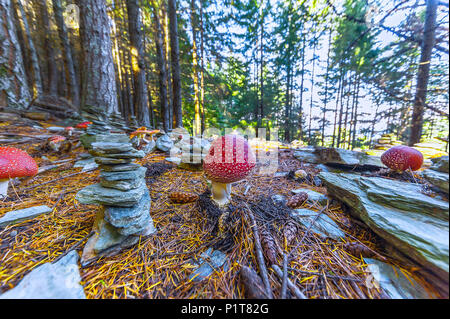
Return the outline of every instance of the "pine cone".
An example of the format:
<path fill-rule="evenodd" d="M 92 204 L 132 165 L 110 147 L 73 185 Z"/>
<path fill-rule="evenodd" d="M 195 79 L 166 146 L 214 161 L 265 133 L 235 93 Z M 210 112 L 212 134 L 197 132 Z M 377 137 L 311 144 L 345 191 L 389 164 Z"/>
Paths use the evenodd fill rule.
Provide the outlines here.
<path fill-rule="evenodd" d="M 183 204 L 193 202 L 197 200 L 198 199 L 198 195 L 186 192 L 174 192 L 169 195 L 170 200 L 174 203 Z"/>
<path fill-rule="evenodd" d="M 288 221 L 284 227 L 283 232 L 286 242 L 287 245 L 289 245 L 293 240 L 295 238 L 298 231 L 298 229 L 295 223 L 291 221 Z"/>
<path fill-rule="evenodd" d="M 347 242 L 343 247 L 346 251 L 352 255 L 357 257 L 361 256 L 369 258 L 375 256 L 376 254 L 366 246 L 357 242 Z"/>
<path fill-rule="evenodd" d="M 276 243 L 270 232 L 265 229 L 266 228 L 261 228 L 260 233 L 260 237 L 262 249 L 267 261 L 269 261 L 270 265 L 275 264 L 276 264 L 277 248 Z"/>
<path fill-rule="evenodd" d="M 291 208 L 297 208 L 301 206 L 308 198 L 308 194 L 304 192 L 301 192 L 291 197 L 288 201 L 286 205 Z"/>

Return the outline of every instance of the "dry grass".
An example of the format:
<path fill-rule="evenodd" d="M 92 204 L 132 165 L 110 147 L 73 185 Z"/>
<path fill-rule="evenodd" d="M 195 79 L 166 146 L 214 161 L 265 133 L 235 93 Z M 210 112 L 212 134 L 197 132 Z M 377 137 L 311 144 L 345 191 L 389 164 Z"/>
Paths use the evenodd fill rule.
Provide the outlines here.
<path fill-rule="evenodd" d="M 156 235 L 142 239 L 137 245 L 114 256 L 100 259 L 88 267 L 80 269 L 83 285 L 88 298 L 245 298 L 245 292 L 237 274 L 241 265 L 248 265 L 257 270 L 252 234 L 245 211 L 237 201 L 232 202 L 236 208 L 232 215 L 237 221 L 233 234 L 235 244 L 227 254 L 228 268 L 220 270 L 201 282 L 189 281 L 193 268 L 192 261 L 208 248 L 215 239 L 212 232 L 214 226 L 196 203 L 180 205 L 171 203 L 167 197 L 174 191 L 186 191 L 201 194 L 208 188 L 202 172 L 181 170 L 175 167 L 148 181 L 152 202 L 151 215 L 158 230 Z M 98 206 L 92 205 L 80 205 L 74 199 L 77 192 L 85 186 L 98 182 L 98 171 L 79 174 L 69 178 L 50 182 L 62 176 L 78 172 L 81 168 L 69 168 L 65 166 L 41 174 L 29 181 L 23 181 L 14 187 L 13 195 L 0 203 L 0 217 L 9 211 L 39 205 L 54 207 L 51 213 L 0 230 L 0 293 L 12 288 L 35 267 L 43 263 L 52 261 L 88 235 L 91 229 Z M 380 298 L 380 293 L 376 288 L 369 289 L 365 284 L 367 275 L 362 257 L 349 254 L 343 247 L 347 240 L 356 241 L 382 254 L 382 248 L 373 233 L 351 222 L 351 218 L 337 205 L 330 205 L 325 213 L 340 225 L 347 236 L 336 242 L 322 238 L 314 233 L 307 236 L 290 262 L 289 276 L 308 298 Z M 244 198 L 249 203 L 257 204 L 260 199 L 276 194 L 288 196 L 293 188 L 306 187 L 325 193 L 325 188 L 314 187 L 283 178 L 254 175 L 232 186 L 236 198 Z M 314 168 L 303 167 L 287 150 L 280 153 L 280 171 L 302 168 L 314 174 Z M 300 227 L 296 240 L 289 246 L 283 245 L 282 233 L 283 220 L 274 220 L 271 224 L 274 236 L 278 238 L 284 251 L 289 252 L 304 235 L 305 229 Z M 281 281 L 269 267 L 269 277 L 275 298 L 280 295 Z M 154 153 L 137 162 L 146 165 L 163 162 L 165 155 Z M 44 155 L 35 150 L 38 144 L 20 144 L 16 146 L 37 156 Z M 16 131 L 32 135 L 39 132 L 20 127 L 8 129 L 8 133 Z M 425 284 L 423 279 L 417 276 L 414 269 L 402 269 L 402 272 Z M 74 158 L 83 151 L 81 147 L 72 152 L 67 158 Z M 43 160 L 36 158 L 40 166 L 45 164 Z M 304 207 L 319 210 L 318 205 Z M 264 222 L 259 218 L 258 226 L 262 227 Z M 33 187 L 22 193 L 19 189 Z M 11 231 L 17 231 L 17 236 L 11 236 Z M 280 266 L 283 260 L 278 256 Z M 82 249 L 84 242 L 77 250 Z M 50 154 L 44 154 L 51 159 Z"/>

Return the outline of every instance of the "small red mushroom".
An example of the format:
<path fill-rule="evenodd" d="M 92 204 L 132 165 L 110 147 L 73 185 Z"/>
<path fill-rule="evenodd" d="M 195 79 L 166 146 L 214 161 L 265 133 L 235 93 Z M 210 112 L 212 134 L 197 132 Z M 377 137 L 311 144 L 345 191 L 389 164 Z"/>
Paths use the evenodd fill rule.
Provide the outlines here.
<path fill-rule="evenodd" d="M 65 130 L 65 134 L 66 132 L 68 136 L 72 136 L 74 129 L 73 127 L 69 126 L 67 127 L 65 127 L 64 132 Z"/>
<path fill-rule="evenodd" d="M 56 152 L 57 151 L 58 151 L 61 145 L 61 143 L 65 141 L 66 139 L 66 137 L 58 135 L 54 135 L 56 136 L 52 136 L 47 140 L 48 144 L 49 147 Z"/>
<path fill-rule="evenodd" d="M 247 176 L 256 165 L 256 159 L 254 154 L 246 140 L 242 137 L 235 135 L 225 135 L 217 139 L 212 143 L 208 153 L 204 160 L 203 166 L 206 175 L 212 182 L 212 199 L 221 207 L 228 204 L 231 196 L 231 183 L 241 180 Z"/>
<path fill-rule="evenodd" d="M 413 148 L 404 145 L 400 145 L 391 148 L 386 151 L 382 154 L 381 159 L 382 163 L 388 167 L 393 170 L 400 171 L 404 171 L 410 169 L 414 171 L 419 169 L 423 163 L 423 156 L 421 152 Z"/>
<path fill-rule="evenodd" d="M 34 159 L 28 155 L 25 151 L 12 147 L 0 147 L 0 197 L 6 197 L 7 193 L 8 183 L 10 178 L 32 176 L 36 175 L 38 171 L 38 167 Z"/>
<path fill-rule="evenodd" d="M 76 128 L 87 129 L 88 126 L 92 124 L 93 123 L 89 121 L 85 121 L 85 122 L 78 123 L 76 126 Z"/>

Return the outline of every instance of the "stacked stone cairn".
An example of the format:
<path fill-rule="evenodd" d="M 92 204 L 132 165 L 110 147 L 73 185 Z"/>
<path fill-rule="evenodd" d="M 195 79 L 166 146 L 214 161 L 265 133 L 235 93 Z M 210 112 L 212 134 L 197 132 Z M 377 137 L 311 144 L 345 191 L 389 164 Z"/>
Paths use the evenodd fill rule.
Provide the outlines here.
<path fill-rule="evenodd" d="M 137 150 L 133 147 L 128 136 L 123 133 L 110 133 L 106 121 L 92 117 L 88 119 L 93 123 L 85 134 L 88 138 L 87 148 L 100 168 L 100 183 L 87 186 L 77 193 L 76 198 L 80 203 L 102 205 L 96 217 L 93 228 L 94 234 L 88 241 L 84 249 L 81 261 L 83 265 L 89 264 L 91 260 L 100 255 L 113 255 L 125 248 L 133 245 L 139 241 L 140 236 L 148 236 L 156 232 L 150 213 L 151 200 L 149 191 L 145 182 L 145 176 L 146 168 L 132 161 L 144 157 L 146 153 Z"/>
<path fill-rule="evenodd" d="M 210 146 L 210 142 L 206 139 L 199 138 L 195 137 L 189 137 L 189 135 L 184 135 L 182 140 L 179 137 L 179 135 L 172 135 L 171 137 L 174 142 L 174 147 L 170 149 L 170 157 L 165 159 L 171 162 L 177 163 L 179 168 L 191 170 L 201 170 L 203 161 L 207 154 L 209 150 Z"/>
<path fill-rule="evenodd" d="M 376 144 L 375 143 L 374 149 L 379 150 L 386 150 L 394 146 L 404 144 L 400 141 L 397 141 L 395 134 L 390 133 L 392 134 L 383 134 L 380 139 L 379 138 Z"/>
<path fill-rule="evenodd" d="M 126 124 L 122 116 L 119 112 L 115 111 L 117 112 L 113 112 L 109 118 L 109 125 L 116 131 L 121 132 L 125 132 L 130 130 L 130 129 Z"/>

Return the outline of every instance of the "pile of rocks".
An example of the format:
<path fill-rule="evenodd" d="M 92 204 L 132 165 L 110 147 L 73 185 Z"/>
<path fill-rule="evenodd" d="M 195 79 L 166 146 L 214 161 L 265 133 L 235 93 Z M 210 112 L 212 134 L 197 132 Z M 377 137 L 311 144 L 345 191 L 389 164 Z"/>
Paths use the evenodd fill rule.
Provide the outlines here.
<path fill-rule="evenodd" d="M 391 134 L 383 134 L 380 139 L 379 138 L 377 142 L 374 146 L 374 149 L 379 150 L 386 150 L 394 146 L 404 144 L 400 141 L 398 141 L 395 135 L 396 134 L 389 133 Z"/>
<path fill-rule="evenodd" d="M 167 160 L 178 164 L 178 167 L 184 169 L 195 170 L 202 169 L 203 161 L 207 154 L 211 145 L 209 141 L 205 139 L 194 137 L 185 136 L 181 139 L 178 139 L 170 150 L 170 157 L 165 160 Z"/>
<path fill-rule="evenodd" d="M 126 247 L 133 245 L 139 240 L 139 236 L 148 236 L 156 231 L 150 214 L 151 198 L 145 182 L 145 176 L 146 168 L 131 162 L 135 159 L 145 157 L 145 152 L 134 149 L 125 134 L 111 134 L 106 141 L 91 143 L 92 148 L 89 152 L 93 155 L 100 168 L 100 183 L 88 186 L 77 193 L 76 198 L 80 203 L 104 205 L 97 216 L 94 228 L 96 234 L 88 240 L 82 258 L 82 264 L 89 263 L 89 260 L 98 255 L 104 253 L 111 255 Z"/>
<path fill-rule="evenodd" d="M 113 127 L 115 131 L 123 132 L 128 131 L 130 130 L 129 126 L 128 128 L 122 116 L 119 112 L 115 111 L 116 112 L 113 112 L 109 118 L 109 125 Z"/>

